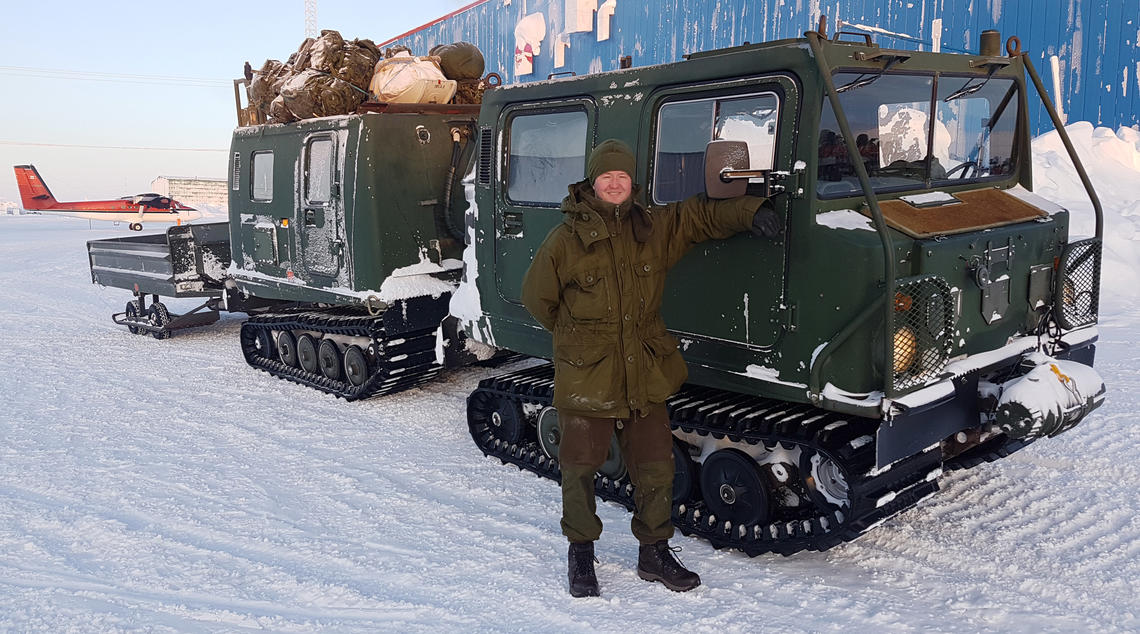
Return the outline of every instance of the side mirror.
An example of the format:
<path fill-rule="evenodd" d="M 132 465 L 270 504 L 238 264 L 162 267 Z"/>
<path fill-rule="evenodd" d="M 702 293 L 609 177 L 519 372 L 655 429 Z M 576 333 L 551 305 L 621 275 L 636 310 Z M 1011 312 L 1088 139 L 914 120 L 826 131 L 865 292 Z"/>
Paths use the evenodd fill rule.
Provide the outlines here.
<path fill-rule="evenodd" d="M 708 143 L 704 156 L 705 174 L 705 187 L 706 195 L 712 199 L 723 199 L 739 197 L 747 193 L 748 179 L 726 179 L 722 177 L 726 170 L 732 171 L 749 170 L 749 156 L 747 143 L 741 141 L 715 140 Z"/>
<path fill-rule="evenodd" d="M 705 155 L 705 188 L 708 198 L 719 199 L 738 197 L 746 194 L 750 181 L 754 180 L 762 187 L 762 191 L 756 193 L 767 198 L 786 191 L 786 186 L 777 183 L 789 177 L 787 172 L 768 170 L 749 170 L 749 152 L 747 144 L 742 141 L 714 140 L 707 145 Z"/>

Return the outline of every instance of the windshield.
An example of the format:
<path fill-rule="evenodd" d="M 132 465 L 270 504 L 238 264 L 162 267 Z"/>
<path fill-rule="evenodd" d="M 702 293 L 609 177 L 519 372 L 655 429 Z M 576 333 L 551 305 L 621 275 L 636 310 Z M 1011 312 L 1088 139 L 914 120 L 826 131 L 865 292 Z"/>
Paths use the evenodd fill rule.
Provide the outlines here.
<path fill-rule="evenodd" d="M 864 163 L 875 192 L 902 191 L 1000 178 L 1013 171 L 1014 136 L 1018 105 L 1015 83 L 1011 79 L 1001 78 L 940 76 L 935 96 L 933 76 L 911 75 L 883 75 L 870 84 L 860 81 L 868 75 L 844 71 L 835 75 L 835 86 L 851 86 L 838 95 L 857 143 L 851 150 L 844 141 L 829 100 L 825 100 L 822 112 L 818 151 L 817 194 L 822 198 L 839 198 L 863 193 L 851 162 L 855 156 Z M 934 132 L 932 146 L 928 142 L 932 119 Z"/>

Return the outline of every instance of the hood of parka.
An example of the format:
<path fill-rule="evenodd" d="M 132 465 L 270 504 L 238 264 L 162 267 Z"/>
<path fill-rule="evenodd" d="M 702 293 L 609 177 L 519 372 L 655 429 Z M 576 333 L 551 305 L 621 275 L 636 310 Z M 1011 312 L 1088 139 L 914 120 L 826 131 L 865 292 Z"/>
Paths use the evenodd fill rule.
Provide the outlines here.
<path fill-rule="evenodd" d="M 562 201 L 563 222 L 569 226 L 582 240 L 584 245 L 588 245 L 614 232 L 627 216 L 631 219 L 635 239 L 642 243 L 647 242 L 652 234 L 653 226 L 652 212 L 636 200 L 642 188 L 636 184 L 632 186 L 630 197 L 624 202 L 618 205 L 606 202 L 597 197 L 592 185 L 588 179 L 569 185 L 568 194 Z"/>

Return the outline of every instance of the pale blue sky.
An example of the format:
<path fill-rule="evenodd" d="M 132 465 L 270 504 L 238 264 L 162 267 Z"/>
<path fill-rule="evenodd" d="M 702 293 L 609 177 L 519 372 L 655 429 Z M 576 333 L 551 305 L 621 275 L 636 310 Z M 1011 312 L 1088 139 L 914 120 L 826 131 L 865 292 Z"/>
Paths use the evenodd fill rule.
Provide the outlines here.
<path fill-rule="evenodd" d="M 156 175 L 224 177 L 230 136 L 236 124 L 232 80 L 241 76 L 245 60 L 257 68 L 268 58 L 284 60 L 304 38 L 304 1 L 252 2 L 208 0 L 197 2 L 72 2 L 3 0 L 0 28 L 0 201 L 19 201 L 11 165 L 34 163 L 59 200 L 115 197 L 147 191 Z M 470 4 L 470 0 L 374 0 L 370 2 L 318 0 L 318 27 L 338 29 L 345 38 L 369 38 L 378 43 Z M 179 152 L 65 147 L 59 145 L 184 148 Z M 138 84 L 125 81 L 123 75 L 143 75 Z M 152 76 L 188 78 L 157 83 Z M 99 81 L 75 78 L 74 71 Z"/>

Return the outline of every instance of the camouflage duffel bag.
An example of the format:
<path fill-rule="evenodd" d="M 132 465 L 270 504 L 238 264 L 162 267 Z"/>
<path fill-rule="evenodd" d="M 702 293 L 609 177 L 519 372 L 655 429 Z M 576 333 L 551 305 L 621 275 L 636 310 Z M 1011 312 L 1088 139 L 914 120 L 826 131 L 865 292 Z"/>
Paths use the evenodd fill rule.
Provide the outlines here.
<path fill-rule="evenodd" d="M 270 104 L 280 92 L 280 87 L 292 74 L 292 68 L 277 60 L 266 60 L 260 70 L 254 72 L 248 91 L 249 102 L 263 112 L 268 112 Z"/>
<path fill-rule="evenodd" d="M 281 89 L 284 104 L 293 115 L 299 119 L 349 114 L 355 112 L 356 108 L 364 101 L 366 94 L 351 84 L 328 74 L 310 68 L 296 75 L 285 82 Z"/>

